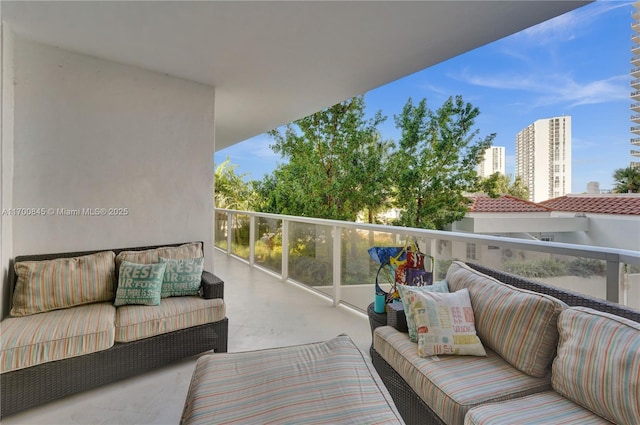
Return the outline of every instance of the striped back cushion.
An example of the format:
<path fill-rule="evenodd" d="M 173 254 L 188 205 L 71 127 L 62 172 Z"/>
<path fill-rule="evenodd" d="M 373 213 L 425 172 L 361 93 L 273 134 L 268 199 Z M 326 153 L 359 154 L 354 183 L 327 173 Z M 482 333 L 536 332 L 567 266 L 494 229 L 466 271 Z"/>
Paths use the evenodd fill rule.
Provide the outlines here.
<path fill-rule="evenodd" d="M 568 306 L 562 302 L 549 296 L 513 287 L 472 269 L 460 262 L 454 261 L 447 272 L 446 279 L 452 292 L 468 287 L 475 318 L 476 331 L 483 344 L 490 347 L 509 363 L 521 371 L 535 377 L 545 377 L 554 356 L 558 339 L 557 318 L 560 312 Z"/>
<path fill-rule="evenodd" d="M 557 356 L 553 363 L 552 374 L 552 386 L 560 394 L 610 421 L 620 424 L 640 424 L 640 323 L 609 314 L 582 307 L 571 307 L 560 314 L 558 325 L 560 336 Z"/>
<path fill-rule="evenodd" d="M 126 261 L 139 264 L 152 264 L 159 263 L 159 256 L 168 259 L 187 259 L 203 257 L 202 242 L 193 242 L 174 247 L 164 247 L 140 251 L 121 251 L 116 257 L 115 261 L 116 271 L 119 271 L 122 261 Z"/>
<path fill-rule="evenodd" d="M 114 264 L 115 254 L 112 250 L 84 256 L 40 261 L 27 261 L 17 262 L 14 267 L 17 277 L 16 286 L 13 295 L 13 304 L 10 314 L 15 317 L 28 315 L 86 304 L 97 302 L 112 301 L 115 294 L 115 268 Z"/>

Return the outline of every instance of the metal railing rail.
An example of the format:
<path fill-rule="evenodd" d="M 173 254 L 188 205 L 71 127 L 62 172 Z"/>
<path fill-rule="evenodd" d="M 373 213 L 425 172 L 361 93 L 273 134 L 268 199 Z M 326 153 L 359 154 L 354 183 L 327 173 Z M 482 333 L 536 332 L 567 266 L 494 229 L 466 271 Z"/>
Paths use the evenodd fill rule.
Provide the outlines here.
<path fill-rule="evenodd" d="M 281 220 L 282 226 L 282 253 L 281 278 L 285 281 L 290 280 L 288 267 L 289 259 L 289 236 L 291 223 L 300 223 L 330 227 L 333 231 L 333 301 L 334 305 L 340 304 L 341 272 L 341 247 L 340 238 L 335 237 L 343 229 L 375 231 L 399 236 L 469 243 L 485 244 L 505 249 L 523 250 L 558 255 L 589 258 L 606 262 L 606 300 L 618 303 L 620 299 L 621 263 L 640 267 L 640 252 L 620 249 L 563 243 L 511 238 L 507 237 L 422 229 L 374 224 L 312 218 L 216 208 L 216 214 L 227 214 L 227 229 L 233 229 L 233 216 L 242 216 L 249 217 L 250 229 L 248 262 L 251 267 L 255 267 L 255 246 L 258 218 Z M 232 231 L 227 231 L 227 254 L 232 256 Z"/>

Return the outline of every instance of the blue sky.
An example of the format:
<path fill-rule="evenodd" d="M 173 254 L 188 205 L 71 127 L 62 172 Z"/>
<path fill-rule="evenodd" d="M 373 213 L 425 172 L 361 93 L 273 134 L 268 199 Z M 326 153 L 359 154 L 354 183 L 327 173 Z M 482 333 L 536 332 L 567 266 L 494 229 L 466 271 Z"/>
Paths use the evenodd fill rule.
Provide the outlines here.
<path fill-rule="evenodd" d="M 628 166 L 631 160 L 630 105 L 632 13 L 634 9 L 631 1 L 605 1 L 599 0 L 574 11 L 373 90 L 365 94 L 367 114 L 373 116 L 378 109 L 389 118 L 380 128 L 383 138 L 399 140 L 399 132 L 395 127 L 393 116 L 400 113 L 409 96 L 415 103 L 426 97 L 429 108 L 436 110 L 449 96 L 462 95 L 464 100 L 479 108 L 481 113 L 475 123 L 482 137 L 495 132 L 494 146 L 504 146 L 506 150 L 507 174 L 514 175 L 515 137 L 518 132 L 538 119 L 564 115 L 572 116 L 572 193 L 585 193 L 588 182 L 598 181 L 602 190 L 613 188 L 613 170 Z M 232 164 L 237 165 L 236 174 L 246 174 L 246 179 L 260 180 L 284 161 L 268 147 L 274 142 L 266 135 L 261 135 L 217 152 L 214 158 L 216 166 L 229 157 Z"/>

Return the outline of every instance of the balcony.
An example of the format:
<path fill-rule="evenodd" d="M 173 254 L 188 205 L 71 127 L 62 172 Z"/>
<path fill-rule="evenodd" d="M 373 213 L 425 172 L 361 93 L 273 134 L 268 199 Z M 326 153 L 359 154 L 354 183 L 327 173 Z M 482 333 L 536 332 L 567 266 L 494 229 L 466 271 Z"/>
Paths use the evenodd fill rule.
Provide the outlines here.
<path fill-rule="evenodd" d="M 225 296 L 229 321 L 229 351 L 234 352 L 313 342 L 330 339 L 342 333 L 347 333 L 366 354 L 372 340 L 367 316 L 342 306 L 334 308 L 331 301 L 299 286 L 284 282 L 274 275 L 249 266 L 244 262 L 217 250 L 205 248 L 206 255 L 213 255 L 215 273 L 226 281 Z M 3 418 L 2 425 L 23 424 L 87 424 L 92 423 L 135 424 L 178 424 L 197 357 L 193 357 L 145 374 L 68 397 Z"/>
<path fill-rule="evenodd" d="M 378 265 L 370 260 L 366 249 L 378 245 L 402 245 L 408 236 L 418 241 L 422 251 L 435 258 L 434 280 L 443 279 L 451 260 L 473 261 L 495 269 L 531 277 L 546 283 L 640 309 L 640 252 L 626 250 L 473 234 L 378 225 L 230 210 L 216 210 L 215 229 L 215 245 L 228 253 L 245 261 L 248 266 L 274 274 L 283 280 L 302 285 L 315 292 L 331 299 L 334 306 L 346 305 L 364 312 L 371 301 Z M 543 276 L 548 270 L 540 270 L 541 264 L 553 264 L 564 271 Z"/>
<path fill-rule="evenodd" d="M 416 238 L 424 251 L 435 258 L 435 279 L 441 279 L 450 259 L 457 258 L 501 269 L 519 259 L 535 261 L 542 258 L 580 259 L 579 265 L 600 264 L 602 268 L 599 273 L 539 280 L 640 308 L 640 252 L 449 232 L 435 231 L 227 210 L 216 210 L 215 243 L 218 248 L 206 247 L 205 253 L 214 257 L 214 273 L 226 281 L 225 296 L 229 321 L 229 352 L 235 352 L 325 340 L 346 332 L 366 354 L 372 340 L 368 320 L 363 311 L 373 298 L 376 266 L 369 258 L 366 250 L 374 244 L 399 244 L 408 236 Z M 5 425 L 28 423 L 99 423 L 108 417 L 110 423 L 178 423 L 196 358 L 194 357 L 140 376 L 68 397 L 3 419 Z"/>

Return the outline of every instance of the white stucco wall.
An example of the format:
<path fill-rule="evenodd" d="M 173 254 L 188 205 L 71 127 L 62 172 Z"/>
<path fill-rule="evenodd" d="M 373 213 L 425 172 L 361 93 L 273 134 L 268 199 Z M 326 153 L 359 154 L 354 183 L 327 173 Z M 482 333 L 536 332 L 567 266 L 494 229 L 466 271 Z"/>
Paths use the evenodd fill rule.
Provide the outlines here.
<path fill-rule="evenodd" d="M 554 233 L 554 241 L 559 242 L 606 247 L 621 249 L 640 251 L 640 216 L 635 215 L 617 215 L 595 214 L 586 214 L 589 220 L 589 230 L 585 232 Z"/>
<path fill-rule="evenodd" d="M 13 217 L 13 255 L 124 247 L 196 240 L 204 240 L 208 271 L 213 269 L 212 187 L 214 142 L 214 87 L 207 86 L 29 41 L 15 37 L 15 148 L 14 207 L 46 209 L 47 215 L 31 217 Z M 50 211 L 62 208 L 73 210 L 85 208 L 128 208 L 126 216 L 64 216 Z"/>
<path fill-rule="evenodd" d="M 0 210 L 4 211 L 12 207 L 13 190 L 14 122 L 14 86 L 13 35 L 10 28 L 3 22 L 0 32 L 0 91 L 1 95 L 0 112 Z M 9 262 L 13 255 L 13 217 L 8 214 L 2 214 L 0 221 L 0 280 L 3 284 L 0 293 L 0 318 L 8 314 L 9 287 L 6 283 L 9 278 Z"/>

